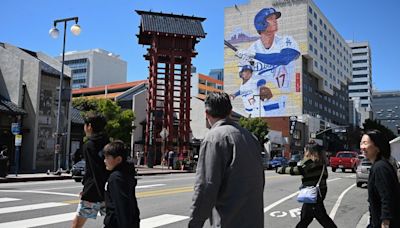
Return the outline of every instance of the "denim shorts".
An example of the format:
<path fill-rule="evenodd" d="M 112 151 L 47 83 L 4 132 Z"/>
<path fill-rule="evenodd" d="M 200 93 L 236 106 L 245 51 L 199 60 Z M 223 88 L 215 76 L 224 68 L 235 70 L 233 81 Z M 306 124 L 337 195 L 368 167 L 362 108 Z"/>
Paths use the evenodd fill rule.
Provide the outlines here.
<path fill-rule="evenodd" d="M 80 200 L 80 202 L 77 209 L 77 215 L 80 217 L 94 219 L 96 219 L 98 213 L 100 213 L 101 216 L 105 216 L 106 215 L 106 211 L 105 202 L 91 202 L 83 200 Z"/>

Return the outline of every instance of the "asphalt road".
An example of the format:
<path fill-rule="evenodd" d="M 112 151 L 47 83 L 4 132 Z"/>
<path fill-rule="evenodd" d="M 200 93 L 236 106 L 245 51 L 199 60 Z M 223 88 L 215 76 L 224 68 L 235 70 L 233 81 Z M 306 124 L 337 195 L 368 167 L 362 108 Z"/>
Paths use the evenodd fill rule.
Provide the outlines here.
<path fill-rule="evenodd" d="M 40 182 L 0 184 L 0 228 L 37 227 L 69 227 L 78 203 L 78 194 L 82 187 L 80 183 L 76 183 L 72 180 L 64 180 L 62 181 L 48 181 Z M 138 180 L 137 192 L 138 202 L 141 214 L 141 228 L 156 227 L 187 227 L 187 220 L 193 192 L 194 174 L 172 174 L 170 175 L 144 176 Z M 355 174 L 349 173 L 329 173 L 328 192 L 325 204 L 328 213 L 334 220 L 338 227 L 355 228 L 368 209 L 367 196 L 367 189 L 355 187 Z M 272 171 L 266 171 L 266 184 L 264 194 L 265 227 L 294 227 L 299 220 L 301 204 L 296 202 L 296 193 L 300 184 L 300 176 L 279 175 Z M 102 216 L 94 220 L 88 220 L 86 227 L 102 227 Z M 310 227 L 321 227 L 315 219 Z"/>

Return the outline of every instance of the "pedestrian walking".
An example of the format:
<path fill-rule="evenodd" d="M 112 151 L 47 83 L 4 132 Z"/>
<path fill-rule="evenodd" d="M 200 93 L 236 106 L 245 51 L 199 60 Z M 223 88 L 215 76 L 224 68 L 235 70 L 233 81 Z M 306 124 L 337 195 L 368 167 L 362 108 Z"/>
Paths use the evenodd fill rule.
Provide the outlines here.
<path fill-rule="evenodd" d="M 104 187 L 110 173 L 105 169 L 103 148 L 109 141 L 107 135 L 103 132 L 106 125 L 106 120 L 102 115 L 94 112 L 88 112 L 84 119 L 84 130 L 88 140 L 83 147 L 83 154 L 85 161 L 85 174 L 83 178 L 83 189 L 80 195 L 80 201 L 77 209 L 77 213 L 72 223 L 72 228 L 79 228 L 83 226 L 88 218 L 92 219 L 96 219 L 98 212 L 103 216 L 105 215 L 104 190 Z"/>
<path fill-rule="evenodd" d="M 360 144 L 360 149 L 371 162 L 372 164 L 370 171 L 368 182 L 368 196 L 370 216 L 370 221 L 369 228 L 400 228 L 400 185 L 398 180 L 396 171 L 390 161 L 390 156 L 391 154 L 389 141 L 383 133 L 378 130 L 368 130 L 363 135 Z"/>
<path fill-rule="evenodd" d="M 174 164 L 175 152 L 171 149 L 173 148 L 171 148 L 168 153 L 168 169 L 171 167 L 172 170 L 174 168 Z"/>
<path fill-rule="evenodd" d="M 300 188 L 319 185 L 319 193 L 317 193 L 317 199 L 315 203 L 303 203 L 301 211 L 301 218 L 299 222 L 296 226 L 296 228 L 305 228 L 316 218 L 319 223 L 325 228 L 335 228 L 337 227 L 333 221 L 327 213 L 323 202 L 326 196 L 327 192 L 327 187 L 326 180 L 328 177 L 328 172 L 326 166 L 326 156 L 324 152 L 321 147 L 316 142 L 312 141 L 305 146 L 304 152 L 304 158 L 300 166 L 288 167 L 284 166 L 277 169 L 276 172 L 280 174 L 302 175 L 302 184 Z"/>
<path fill-rule="evenodd" d="M 264 176 L 261 154 L 261 148 L 259 142 L 252 134 L 229 119 L 232 110 L 232 106 L 228 94 L 221 92 L 215 92 L 207 95 L 205 102 L 205 114 L 211 128 L 205 137 L 201 144 L 195 182 L 193 200 L 188 227 L 193 228 L 202 227 L 208 218 L 212 227 L 245 228 L 259 228 L 264 227 L 263 198 Z"/>
<path fill-rule="evenodd" d="M 105 158 L 104 161 L 107 170 L 111 171 L 111 173 L 106 184 L 105 191 L 106 215 L 104 221 L 104 228 L 138 228 L 140 220 L 139 217 L 139 211 L 135 194 L 135 189 L 137 182 L 135 178 L 135 172 L 134 165 L 127 162 L 128 151 L 126 149 L 122 141 L 117 140 L 106 145 L 104 149 Z"/>

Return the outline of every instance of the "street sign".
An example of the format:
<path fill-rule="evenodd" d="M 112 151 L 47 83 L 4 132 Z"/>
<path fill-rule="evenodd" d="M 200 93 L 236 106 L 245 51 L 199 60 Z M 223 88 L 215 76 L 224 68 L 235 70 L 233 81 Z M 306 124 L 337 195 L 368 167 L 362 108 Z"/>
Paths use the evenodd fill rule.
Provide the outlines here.
<path fill-rule="evenodd" d="M 12 123 L 11 126 L 11 130 L 12 134 L 16 135 L 20 133 L 20 123 Z"/>
<path fill-rule="evenodd" d="M 22 135 L 17 134 L 16 136 L 15 134 L 15 146 L 21 146 L 22 144 Z"/>
<path fill-rule="evenodd" d="M 160 135 L 162 139 L 166 139 L 169 135 L 169 133 L 167 129 L 165 128 L 164 127 L 160 133 Z"/>
<path fill-rule="evenodd" d="M 310 134 L 310 138 L 311 138 L 315 139 L 316 137 L 316 133 L 315 132 L 311 132 Z"/>
<path fill-rule="evenodd" d="M 290 116 L 289 119 L 289 131 L 290 135 L 292 135 L 295 129 L 296 124 L 298 117 L 296 116 Z"/>

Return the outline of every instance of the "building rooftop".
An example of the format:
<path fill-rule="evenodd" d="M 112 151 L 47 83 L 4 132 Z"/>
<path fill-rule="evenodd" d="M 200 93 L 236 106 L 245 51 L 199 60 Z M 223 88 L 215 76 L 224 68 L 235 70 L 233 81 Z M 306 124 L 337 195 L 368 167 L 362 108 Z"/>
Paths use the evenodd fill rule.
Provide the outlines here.
<path fill-rule="evenodd" d="M 204 38 L 206 34 L 205 33 L 201 24 L 205 19 L 205 18 L 190 16 L 170 14 L 165 14 L 161 12 L 160 13 L 154 12 L 135 10 L 141 17 L 141 22 L 140 26 L 141 32 L 155 32 L 174 35 L 184 35 Z"/>
<path fill-rule="evenodd" d="M 138 81 L 128 82 L 124 83 L 120 83 L 112 84 L 101 86 L 87 88 L 73 89 L 72 93 L 74 97 L 84 96 L 93 95 L 99 95 L 99 97 L 103 97 L 106 92 L 110 94 L 110 95 L 114 93 L 115 97 L 121 94 L 120 92 L 123 92 L 127 90 L 140 84 L 147 83 L 147 80 L 140 80 Z M 109 98 L 114 98 L 112 97 L 106 97 Z"/>

